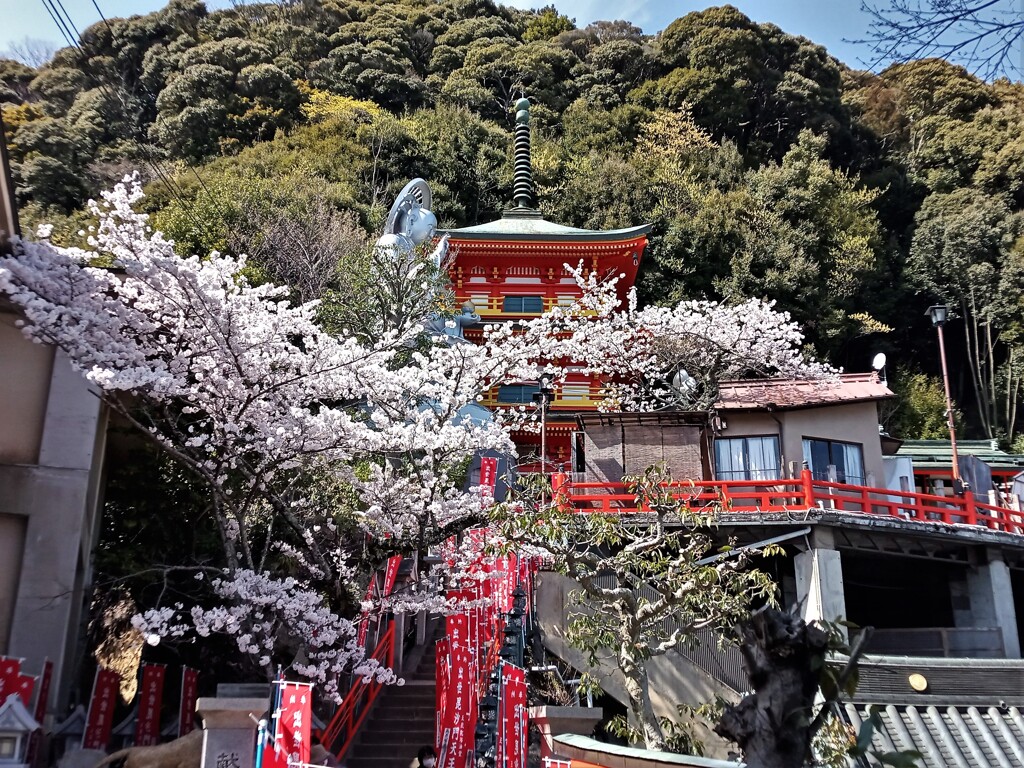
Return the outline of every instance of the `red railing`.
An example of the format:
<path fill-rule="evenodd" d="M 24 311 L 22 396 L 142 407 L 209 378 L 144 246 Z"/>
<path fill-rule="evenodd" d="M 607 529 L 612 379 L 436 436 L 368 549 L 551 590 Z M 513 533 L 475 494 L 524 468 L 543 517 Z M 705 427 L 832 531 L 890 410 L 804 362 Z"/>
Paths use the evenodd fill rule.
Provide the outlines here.
<path fill-rule="evenodd" d="M 360 678 L 355 680 L 324 732 L 321 741 L 325 748 L 334 755 L 339 764 L 342 763 L 353 740 L 363 722 L 369 713 L 382 685 L 375 678 L 368 681 Z M 395 626 L 392 620 L 387 629 L 371 655 L 370 658 L 389 668 L 394 667 L 395 645 Z"/>
<path fill-rule="evenodd" d="M 1024 535 L 1024 512 L 977 501 L 970 492 L 949 497 L 814 480 L 806 469 L 799 479 L 677 482 L 670 485 L 673 498 L 682 501 L 687 509 L 718 508 L 725 512 L 792 512 L 814 508 L 852 513 L 881 515 L 919 521 L 982 526 L 989 529 Z M 636 498 L 624 483 L 568 483 L 560 488 L 560 497 L 565 505 L 576 511 L 625 514 L 649 511 L 638 507 Z"/>

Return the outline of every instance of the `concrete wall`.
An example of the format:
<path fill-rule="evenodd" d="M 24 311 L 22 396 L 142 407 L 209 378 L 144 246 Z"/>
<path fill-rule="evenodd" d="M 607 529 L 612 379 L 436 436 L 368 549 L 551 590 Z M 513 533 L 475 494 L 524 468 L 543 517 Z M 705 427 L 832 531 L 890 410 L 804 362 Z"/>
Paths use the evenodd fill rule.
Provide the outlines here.
<path fill-rule="evenodd" d="M 1015 659 L 1021 657 L 1021 647 L 1012 585 L 1008 568 L 999 550 L 990 547 L 977 549 L 974 559 L 967 567 L 963 579 L 950 580 L 950 589 L 953 605 L 954 623 L 957 628 L 998 628 L 1000 634 L 1002 653 L 994 652 L 982 655 Z"/>
<path fill-rule="evenodd" d="M 780 435 L 783 474 L 788 475 L 792 463 L 798 476 L 803 460 L 802 440 L 806 437 L 857 443 L 863 446 L 865 472 L 878 483 L 882 483 L 885 477 L 878 428 L 877 405 L 873 402 L 860 402 L 770 413 L 760 412 L 722 411 L 725 426 L 720 433 L 724 437 Z"/>
<path fill-rule="evenodd" d="M 27 341 L 14 326 L 16 315 L 7 308 L 0 309 L 0 460 L 0 651 L 24 658 L 23 671 L 38 674 L 46 657 L 54 662 L 54 686 L 50 699 L 52 711 L 61 707 L 69 688 L 83 607 L 90 578 L 90 557 L 98 526 L 100 482 L 106 425 L 104 407 L 61 352 Z"/>
<path fill-rule="evenodd" d="M 539 575 L 537 583 L 537 610 L 545 647 L 550 652 L 579 670 L 588 672 L 596 678 L 604 691 L 624 705 L 627 701 L 621 674 L 618 670 L 611 650 L 606 652 L 606 658 L 600 658 L 597 667 L 591 667 L 583 653 L 568 643 L 566 635 L 571 613 L 585 610 L 582 606 L 570 606 L 570 593 L 580 587 L 572 580 L 553 572 L 545 572 Z M 718 682 L 677 653 L 671 652 L 648 662 L 648 669 L 653 704 L 657 715 L 678 720 L 677 704 L 698 706 L 713 700 L 718 695 L 732 702 L 738 701 L 738 697 L 732 690 Z M 707 755 L 711 757 L 726 757 L 732 745 L 704 727 L 699 727 L 697 735 L 704 741 Z"/>
<path fill-rule="evenodd" d="M 0 371 L 0 452 L 0 464 L 32 464 L 37 461 L 42 437 L 43 418 L 47 404 L 54 352 L 51 346 L 29 343 L 15 324 L 16 316 L 11 312 L 0 312 Z"/>

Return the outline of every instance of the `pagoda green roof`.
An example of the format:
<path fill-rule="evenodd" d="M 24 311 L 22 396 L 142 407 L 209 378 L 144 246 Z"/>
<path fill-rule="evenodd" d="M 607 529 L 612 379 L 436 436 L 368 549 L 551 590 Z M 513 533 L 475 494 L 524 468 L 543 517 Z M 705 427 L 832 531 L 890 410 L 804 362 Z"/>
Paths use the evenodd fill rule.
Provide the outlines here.
<path fill-rule="evenodd" d="M 625 229 L 607 230 L 591 230 L 565 226 L 551 222 L 543 218 L 539 211 L 531 209 L 512 209 L 505 212 L 501 218 L 492 222 L 458 229 L 439 230 L 438 234 L 461 240 L 564 241 L 568 242 L 629 240 L 649 233 L 652 228 L 650 224 Z"/>

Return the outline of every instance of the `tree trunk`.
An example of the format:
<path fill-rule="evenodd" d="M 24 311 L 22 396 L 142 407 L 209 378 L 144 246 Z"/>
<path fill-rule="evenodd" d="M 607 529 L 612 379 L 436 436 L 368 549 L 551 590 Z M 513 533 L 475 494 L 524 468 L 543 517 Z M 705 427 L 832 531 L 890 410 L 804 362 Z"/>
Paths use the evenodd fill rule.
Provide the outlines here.
<path fill-rule="evenodd" d="M 646 666 L 636 658 L 634 644 L 628 642 L 620 644 L 619 655 L 619 666 L 624 676 L 625 689 L 630 703 L 630 710 L 643 736 L 646 749 L 665 752 L 665 740 L 650 697 L 649 682 Z"/>
<path fill-rule="evenodd" d="M 797 616 L 774 609 L 761 609 L 740 628 L 745 667 L 754 691 L 736 705 L 728 706 L 714 732 L 736 742 L 743 750 L 747 768 L 802 768 L 810 754 L 810 742 L 813 736 L 810 730 L 814 701 L 827 648 L 827 636 L 823 631 L 808 625 Z"/>

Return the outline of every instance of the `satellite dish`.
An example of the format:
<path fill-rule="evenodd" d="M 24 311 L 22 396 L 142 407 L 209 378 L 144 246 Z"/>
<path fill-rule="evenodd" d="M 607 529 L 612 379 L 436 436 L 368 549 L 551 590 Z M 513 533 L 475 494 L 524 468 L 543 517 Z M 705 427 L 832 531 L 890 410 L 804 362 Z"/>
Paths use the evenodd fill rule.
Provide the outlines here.
<path fill-rule="evenodd" d="M 881 371 L 885 367 L 887 359 L 885 353 L 879 353 L 874 356 L 872 363 L 872 368 L 876 371 Z"/>

